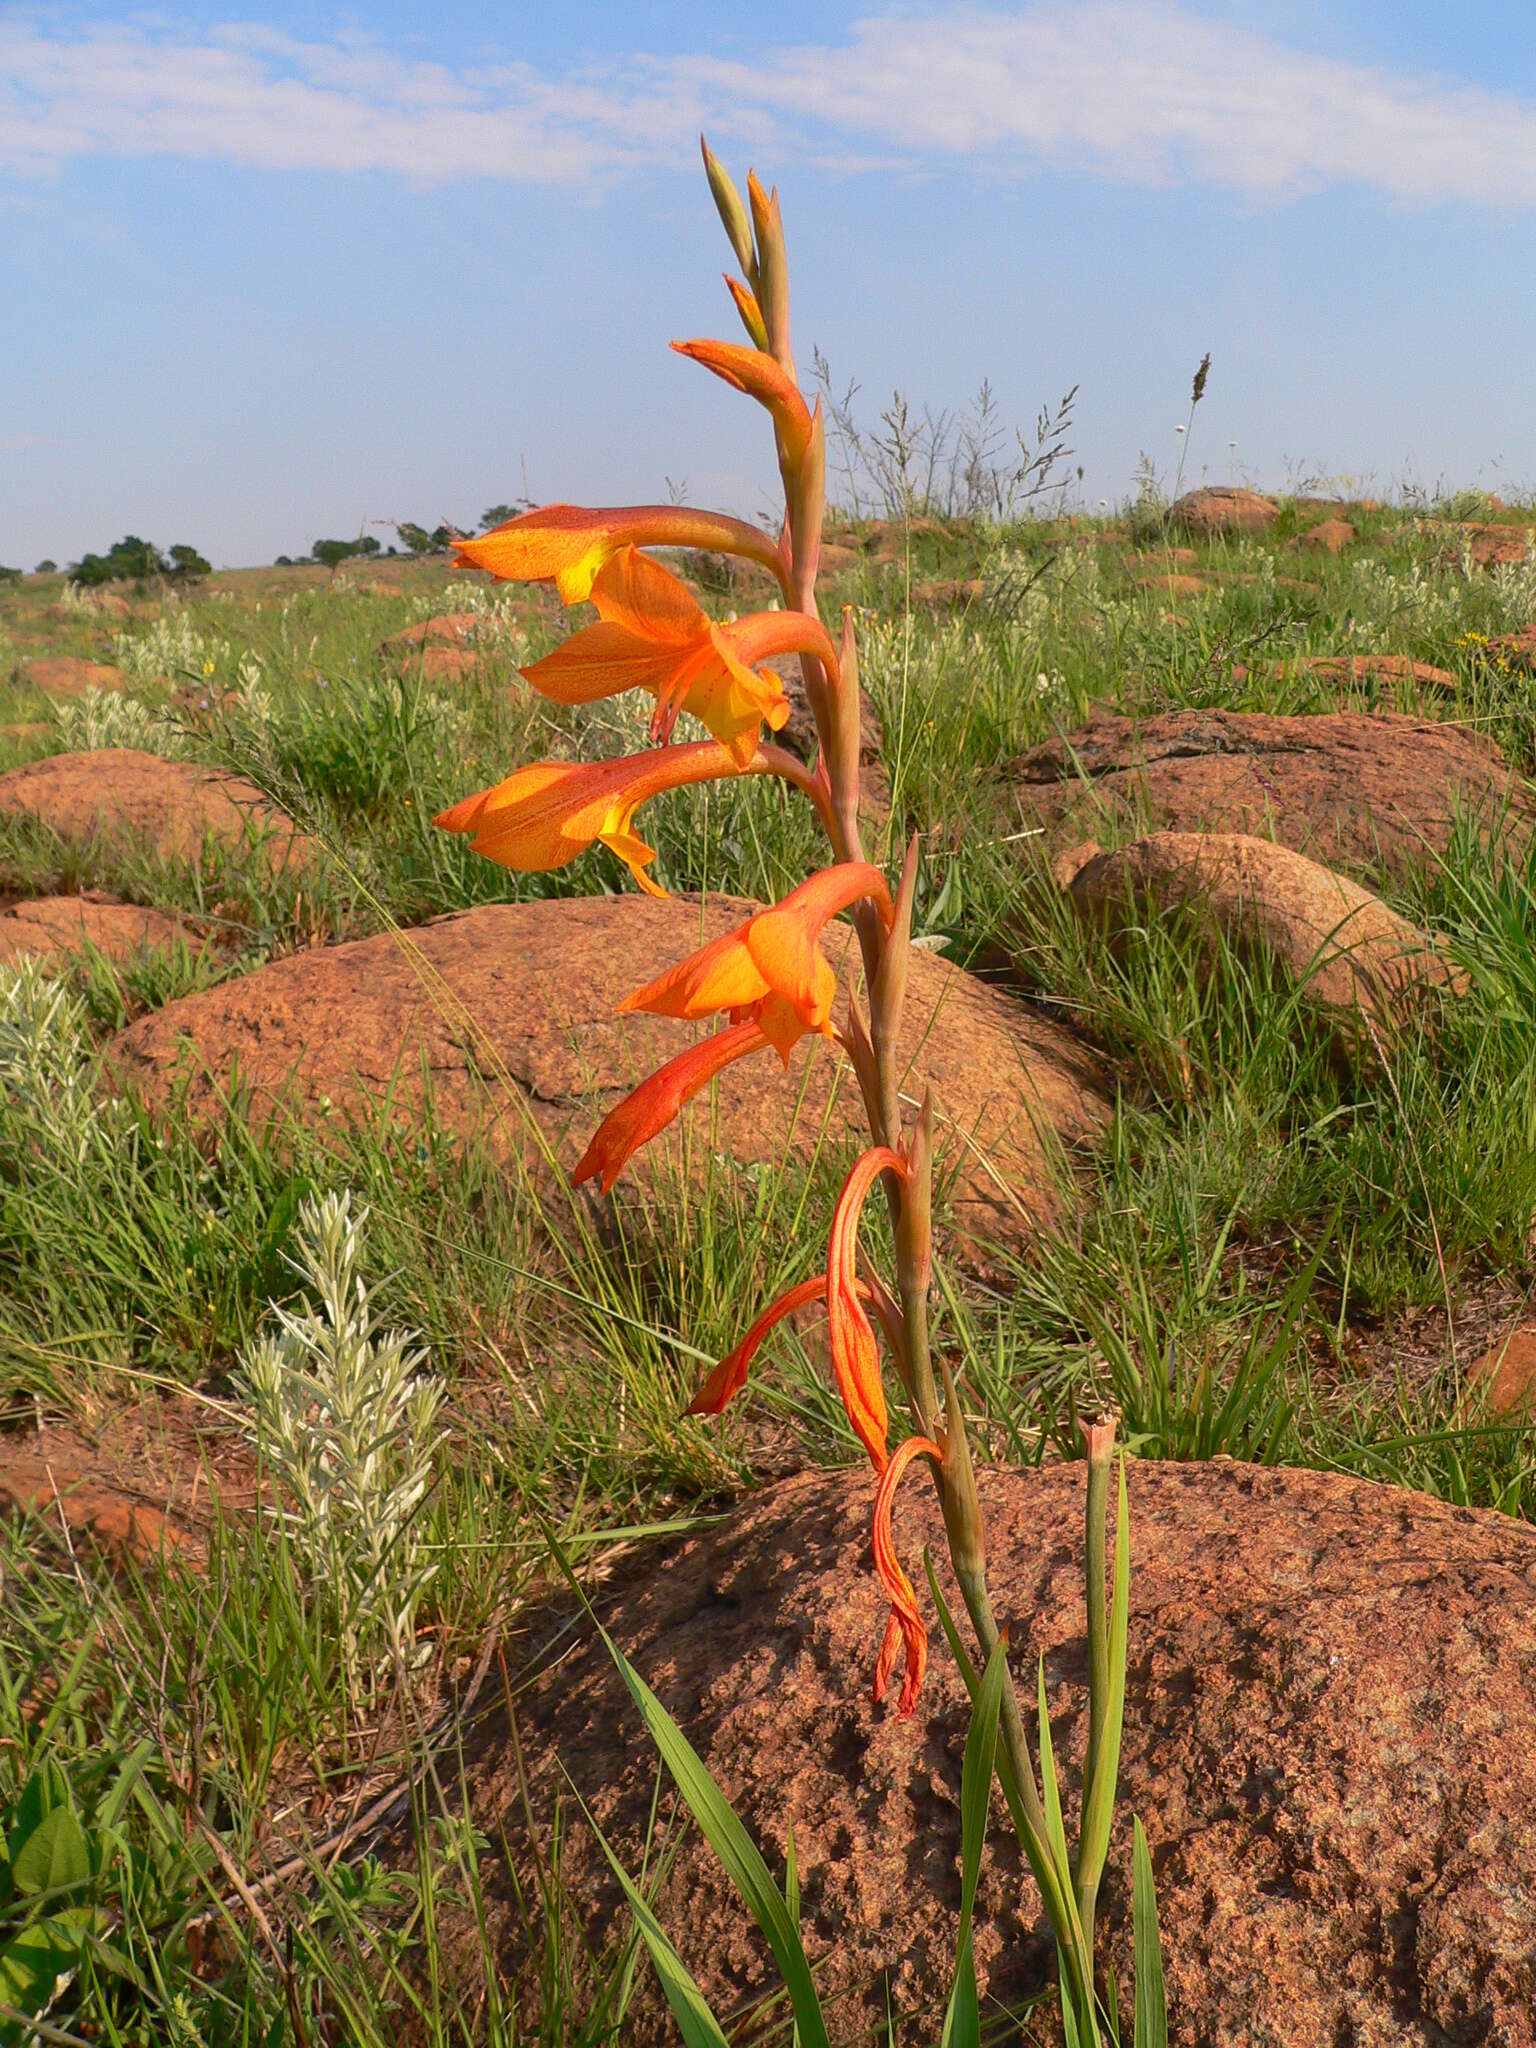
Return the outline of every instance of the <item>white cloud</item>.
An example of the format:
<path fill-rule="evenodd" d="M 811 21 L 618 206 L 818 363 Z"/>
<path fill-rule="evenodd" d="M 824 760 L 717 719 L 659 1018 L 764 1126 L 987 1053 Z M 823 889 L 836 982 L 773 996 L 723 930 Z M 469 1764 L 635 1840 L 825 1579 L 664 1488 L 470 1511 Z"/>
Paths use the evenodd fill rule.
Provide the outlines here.
<path fill-rule="evenodd" d="M 1044 163 L 1147 183 L 1193 177 L 1263 196 L 1353 182 L 1411 201 L 1528 207 L 1536 203 L 1536 101 L 1344 62 L 1153 0 L 1060 0 L 1012 8 L 953 5 L 859 20 L 841 41 L 771 50 L 752 67 L 700 55 L 614 57 L 556 74 L 518 63 L 464 70 L 406 58 L 361 36 L 301 41 L 249 22 L 205 33 L 104 21 L 52 32 L 35 12 L 0 16 L 0 170 L 37 175 L 84 156 L 174 156 L 288 170 L 384 171 L 431 183 L 470 177 L 569 183 L 604 178 L 641 164 L 684 160 L 701 125 L 780 153 L 802 148 L 835 165 L 924 164 L 965 157 L 1005 173 Z"/>

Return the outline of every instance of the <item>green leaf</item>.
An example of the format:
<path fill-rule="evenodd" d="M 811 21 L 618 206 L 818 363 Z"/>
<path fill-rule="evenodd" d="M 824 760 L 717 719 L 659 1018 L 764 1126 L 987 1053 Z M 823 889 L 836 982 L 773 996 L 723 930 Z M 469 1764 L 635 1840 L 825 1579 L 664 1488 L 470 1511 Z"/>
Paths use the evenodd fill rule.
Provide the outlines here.
<path fill-rule="evenodd" d="M 974 1965 L 972 1922 L 986 1828 L 996 1750 L 998 1722 L 1007 1675 L 1005 1644 L 999 1641 L 989 1658 L 975 1701 L 963 1759 L 961 1794 L 962 1855 L 962 1894 L 955 1969 L 942 2037 L 942 2048 L 980 2048 L 979 2004 Z"/>
<path fill-rule="evenodd" d="M 786 1990 L 804 2048 L 830 2048 L 830 2040 L 798 1930 L 759 1850 L 680 1728 L 596 1618 L 553 1532 L 545 1531 L 553 1553 L 591 1619 L 640 1711 L 650 1734 L 689 1809 L 768 1942 Z"/>
<path fill-rule="evenodd" d="M 584 1814 L 615 1875 L 621 1885 L 686 2048 L 730 2048 L 727 2039 L 699 1987 L 655 1917 L 650 1906 L 628 1874 L 573 1784 L 573 1788 Z"/>
<path fill-rule="evenodd" d="M 31 1832 L 12 1858 L 12 1879 L 16 1893 L 28 1896 L 75 1889 L 87 1882 L 91 1875 L 90 1850 L 83 1828 L 69 1806 L 59 1806 L 50 1811 Z"/>
<path fill-rule="evenodd" d="M 0 1945 L 0 2002 L 30 2016 L 43 2013 L 54 1996 L 60 1978 L 79 1964 L 80 1943 L 63 1941 L 51 1922 L 43 1921 L 23 1930 Z M 0 2040 L 15 2038 L 8 2030 L 0 2031 Z"/>
<path fill-rule="evenodd" d="M 1080 1847 L 1079 1878 L 1096 1885 L 1104 1867 L 1112 1822 L 1122 1733 L 1128 1644 L 1129 1527 L 1124 1457 L 1120 1461 L 1114 1570 L 1109 1637 L 1109 1668 L 1110 1692 L 1092 1784 L 1086 1789 Z"/>
<path fill-rule="evenodd" d="M 1147 1838 L 1138 1816 L 1133 1822 L 1133 1943 L 1136 1975 L 1135 1998 L 1134 2048 L 1167 2048 L 1167 2013 L 1153 1872 Z"/>
<path fill-rule="evenodd" d="M 1038 1662 L 1038 1720 L 1043 1801 L 1049 1833 L 1049 1847 L 1059 1903 L 1051 1906 L 1053 1924 L 1058 1937 L 1058 1954 L 1062 1964 L 1062 1994 L 1064 2007 L 1070 1996 L 1078 2006 L 1076 2033 L 1082 2048 L 1099 2048 L 1100 2038 L 1094 2006 L 1093 1986 L 1079 1962 L 1087 1946 L 1078 1912 L 1070 1858 L 1067 1847 L 1048 1715 L 1043 1658 Z"/>

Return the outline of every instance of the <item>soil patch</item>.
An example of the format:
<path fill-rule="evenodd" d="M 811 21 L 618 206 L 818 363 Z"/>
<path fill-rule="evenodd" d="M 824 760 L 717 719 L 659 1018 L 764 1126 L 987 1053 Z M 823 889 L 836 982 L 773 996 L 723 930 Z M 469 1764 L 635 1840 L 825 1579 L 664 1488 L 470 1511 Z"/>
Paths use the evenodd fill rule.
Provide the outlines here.
<path fill-rule="evenodd" d="M 117 691 L 125 681 L 122 671 L 114 666 L 72 656 L 36 657 L 26 663 L 23 671 L 26 680 L 35 688 L 54 695 L 75 696 L 90 688 Z"/>

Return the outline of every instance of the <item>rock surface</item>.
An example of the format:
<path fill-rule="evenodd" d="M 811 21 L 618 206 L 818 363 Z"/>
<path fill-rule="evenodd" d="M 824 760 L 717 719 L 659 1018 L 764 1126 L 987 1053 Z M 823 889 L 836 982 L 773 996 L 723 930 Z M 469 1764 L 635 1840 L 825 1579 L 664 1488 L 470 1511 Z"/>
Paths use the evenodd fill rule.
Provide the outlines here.
<path fill-rule="evenodd" d="M 114 666 L 73 656 L 47 656 L 34 658 L 25 664 L 25 679 L 37 689 L 56 695 L 76 695 L 88 688 L 115 690 L 121 687 L 124 680 L 122 671 Z"/>
<path fill-rule="evenodd" d="M 1326 655 L 1304 654 L 1279 658 L 1268 665 L 1268 673 L 1280 677 L 1287 674 L 1309 676 L 1338 685 L 1377 682 L 1401 683 L 1410 680 L 1422 687 L 1453 692 L 1457 689 L 1457 677 L 1450 671 L 1401 655 L 1383 654 Z M 1243 682 L 1251 672 L 1247 665 L 1235 662 L 1232 672 L 1234 681 Z"/>
<path fill-rule="evenodd" d="M 236 981 L 177 1000 L 135 1022 L 106 1048 L 108 1070 L 157 1104 L 169 1101 L 179 1069 L 191 1071 L 191 1113 L 216 1119 L 233 1062 L 251 1091 L 255 1115 L 380 1100 L 394 1085 L 399 1117 L 419 1115 L 425 1061 L 438 1125 L 456 1134 L 483 1128 L 510 1153 L 531 1154 L 529 1118 L 568 1167 L 578 1158 L 600 1116 L 653 1069 L 693 1040 L 693 1027 L 671 1020 L 613 1014 L 619 998 L 751 910 L 739 901 L 600 897 L 479 907 L 411 931 L 409 952 L 390 934 L 289 957 Z M 912 1074 L 933 1080 L 955 1179 L 954 1219 L 967 1237 L 1012 1241 L 1058 1206 L 1046 1159 L 1052 1147 L 1091 1143 L 1108 1118 L 1101 1069 L 1074 1041 L 1035 1012 L 930 954 L 912 959 L 903 1047 Z M 855 1083 L 839 1057 L 801 1042 L 787 1078 L 771 1054 L 744 1060 L 721 1076 L 713 1128 L 708 1091 L 636 1162 L 642 1172 L 689 1155 L 698 1166 L 718 1149 L 743 1164 L 780 1159 L 791 1117 L 795 1155 L 809 1157 L 826 1119 L 835 1144 L 863 1126 Z M 844 926 L 829 935 L 828 957 L 852 969 L 856 948 Z"/>
<path fill-rule="evenodd" d="M 53 755 L 0 774 L 0 814 L 32 817 L 73 845 L 97 838 L 136 842 L 161 855 L 195 859 L 208 840 L 233 852 L 249 847 L 276 868 L 304 859 L 309 842 L 248 783 L 218 771 L 132 749 L 104 749 L 75 754 Z"/>
<path fill-rule="evenodd" d="M 140 951 L 166 949 L 193 937 L 190 927 L 180 918 L 145 906 L 120 902 L 93 892 L 20 901 L 0 910 L 0 961 L 11 962 L 26 954 L 48 959 L 89 947 L 118 961 Z"/>
<path fill-rule="evenodd" d="M 1280 513 L 1275 501 L 1246 488 L 1231 486 L 1209 486 L 1190 491 L 1178 499 L 1169 510 L 1169 523 L 1196 536 L 1206 537 L 1234 533 L 1244 534 L 1263 531 L 1274 524 Z"/>
<path fill-rule="evenodd" d="M 1357 883 L 1282 845 L 1245 835 L 1162 832 L 1149 835 L 1111 853 L 1085 848 L 1083 860 L 1057 872 L 1079 912 L 1119 932 L 1153 918 L 1188 917 L 1203 934 L 1220 934 L 1240 950 L 1261 953 L 1278 964 L 1298 987 L 1303 1002 L 1346 1021 L 1358 1010 L 1383 1031 L 1401 1023 L 1431 991 L 1457 989 L 1462 979 L 1423 931 Z"/>
<path fill-rule="evenodd" d="M 1336 557 L 1356 541 L 1356 529 L 1345 519 L 1335 517 L 1326 519 L 1311 527 L 1298 537 L 1297 545 L 1300 549 L 1325 552 Z"/>
<path fill-rule="evenodd" d="M 1474 1389 L 1485 1393 L 1489 1412 L 1500 1419 L 1523 1416 L 1536 1409 L 1536 1324 L 1526 1323 L 1515 1328 L 1499 1343 L 1493 1346 L 1470 1367 L 1469 1378 Z"/>
<path fill-rule="evenodd" d="M 1536 799 L 1491 742 L 1447 724 L 1388 714 L 1343 713 L 1296 716 L 1185 709 L 1139 721 L 1107 711 L 1097 712 L 1089 725 L 1035 747 L 1018 758 L 1007 771 L 1026 824 L 1042 824 L 1054 844 L 1065 845 L 1121 824 L 1264 834 L 1331 864 L 1371 869 L 1421 867 L 1448 845 L 1458 807 L 1524 844 L 1536 819 Z"/>
<path fill-rule="evenodd" d="M 1110 1959 L 1127 1984 L 1130 1815 L 1141 1814 L 1152 1846 L 1175 2048 L 1532 2048 L 1536 2041 L 1536 1533 L 1510 1520 L 1337 1475 L 1262 1470 L 1221 1461 L 1204 1465 L 1131 1464 L 1130 1652 L 1120 1794 L 1102 1901 Z M 840 2040 L 881 2022 L 886 1974 L 898 2010 L 934 2004 L 911 2038 L 936 2038 L 959 1910 L 959 1766 L 968 1717 L 963 1688 L 940 1638 L 916 1712 L 906 1723 L 869 1704 L 869 1673 L 886 1615 L 869 1557 L 870 1475 L 795 1478 L 664 1554 L 647 1547 L 619 1562 L 595 1594 L 602 1619 L 679 1722 L 781 1876 L 787 1827 L 793 1825 L 807 1939 Z M 1015 1678 L 1028 1696 L 1043 1653 L 1056 1754 L 1064 1760 L 1070 1832 L 1086 1731 L 1080 1465 L 980 1473 L 994 1598 L 1013 1630 Z M 637 1870 L 657 1765 L 608 1655 L 581 1624 L 516 1690 L 517 1728 L 544 1850 L 563 1763 L 630 1870 Z M 722 2015 L 768 1988 L 763 1946 L 696 1832 L 689 1832 L 656 1903 L 659 1916 Z M 1040 1986 L 1048 1966 L 1033 1890 L 995 1793 L 975 1933 L 984 2000 L 1019 2001 Z M 474 1819 L 527 1867 L 520 1792 L 504 1721 L 481 1729 L 467 1763 Z M 573 1824 L 565 1839 L 568 1894 L 595 1941 L 611 1941 L 625 1916 L 589 1833 Z M 896 1508 L 896 1546 L 919 1582 L 922 1544 L 943 1545 L 931 1488 L 914 1473 Z M 673 2039 L 649 1984 L 625 2037 L 642 2044 Z M 530 1975 L 506 1894 L 492 1904 L 509 1966 Z"/>

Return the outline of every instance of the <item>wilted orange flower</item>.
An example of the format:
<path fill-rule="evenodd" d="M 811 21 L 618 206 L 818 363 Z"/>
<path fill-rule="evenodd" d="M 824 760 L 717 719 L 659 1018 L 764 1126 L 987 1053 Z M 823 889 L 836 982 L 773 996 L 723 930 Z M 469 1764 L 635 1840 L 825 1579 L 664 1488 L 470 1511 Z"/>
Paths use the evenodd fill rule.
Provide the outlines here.
<path fill-rule="evenodd" d="M 659 742 L 669 739 L 679 710 L 691 712 L 744 766 L 755 750 L 764 721 L 775 731 L 787 722 L 790 708 L 778 676 L 755 666 L 775 654 L 809 651 L 836 673 L 836 652 L 822 624 L 796 611 L 764 612 L 721 626 L 710 619 L 677 576 L 633 547 L 624 547 L 596 574 L 589 594 L 602 622 L 579 630 L 548 655 L 521 671 L 538 692 L 563 704 L 588 703 L 639 687 L 658 699 L 650 735 Z"/>
<path fill-rule="evenodd" d="M 791 468 L 799 469 L 810 445 L 813 426 L 812 416 L 796 383 L 773 356 L 751 346 L 710 340 L 673 341 L 673 350 L 701 363 L 736 389 L 754 397 L 771 412 L 785 459 Z"/>
<path fill-rule="evenodd" d="M 790 596 L 785 562 L 775 539 L 743 521 L 725 515 L 676 506 L 588 508 L 556 503 L 520 515 L 480 536 L 455 543 L 455 563 L 483 569 L 499 580 L 552 581 L 566 605 L 587 599 L 597 572 L 622 548 L 653 546 L 703 549 L 740 555 L 758 562 L 774 575 L 786 597 Z"/>
<path fill-rule="evenodd" d="M 807 1030 L 832 1035 L 831 1013 L 837 979 L 818 942 L 828 920 L 863 897 L 873 898 L 888 929 L 894 914 L 885 876 L 868 863 L 842 863 L 813 875 L 777 904 L 699 950 L 623 1001 L 619 1010 L 698 1019 L 727 1009 L 735 1016 L 750 1014 L 786 1063 L 793 1045 Z"/>
<path fill-rule="evenodd" d="M 685 1411 L 688 1415 L 719 1414 L 744 1389 L 752 1361 L 769 1332 L 786 1316 L 817 1301 L 825 1301 L 826 1275 L 819 1274 L 789 1289 L 764 1310 L 736 1346 L 712 1370 Z M 889 1329 L 897 1311 L 882 1287 L 860 1280 L 856 1283 L 861 1297 L 874 1305 Z"/>
<path fill-rule="evenodd" d="M 905 1648 L 905 1671 L 897 1711 L 903 1718 L 911 1712 L 922 1683 L 927 1661 L 927 1634 L 911 1584 L 895 1554 L 891 1522 L 894 1494 L 911 1459 L 924 1454 L 941 1466 L 943 1449 L 929 1437 L 913 1436 L 900 1443 L 883 1471 L 877 1491 L 873 1527 L 873 1547 L 877 1573 L 891 1601 L 892 1610 L 877 1659 L 872 1693 L 876 1705 L 884 1700 L 898 1650 Z"/>
<path fill-rule="evenodd" d="M 858 1224 L 866 1196 L 881 1171 L 892 1171 L 905 1180 L 907 1164 L 891 1147 L 877 1146 L 865 1152 L 850 1171 L 835 1209 L 830 1237 L 826 1279 L 831 1359 L 844 1407 L 877 1472 L 886 1469 L 888 1420 L 875 1334 L 861 1303 L 856 1269 Z"/>
<path fill-rule="evenodd" d="M 656 851 L 634 833 L 632 823 L 637 806 L 662 791 L 740 773 L 742 767 L 729 750 L 710 740 L 640 756 L 591 763 L 545 762 L 527 765 L 493 788 L 469 796 L 438 815 L 433 822 L 444 830 L 473 834 L 473 850 L 516 871 L 557 869 L 599 841 L 624 861 L 642 889 L 654 896 L 666 895 L 644 872 Z"/>
<path fill-rule="evenodd" d="M 603 1193 L 610 1193 L 625 1163 L 676 1117 L 684 1105 L 729 1064 L 762 1049 L 767 1042 L 755 1024 L 744 1022 L 730 1026 L 693 1045 L 661 1067 L 611 1111 L 594 1134 L 572 1177 L 576 1186 L 598 1175 Z"/>

